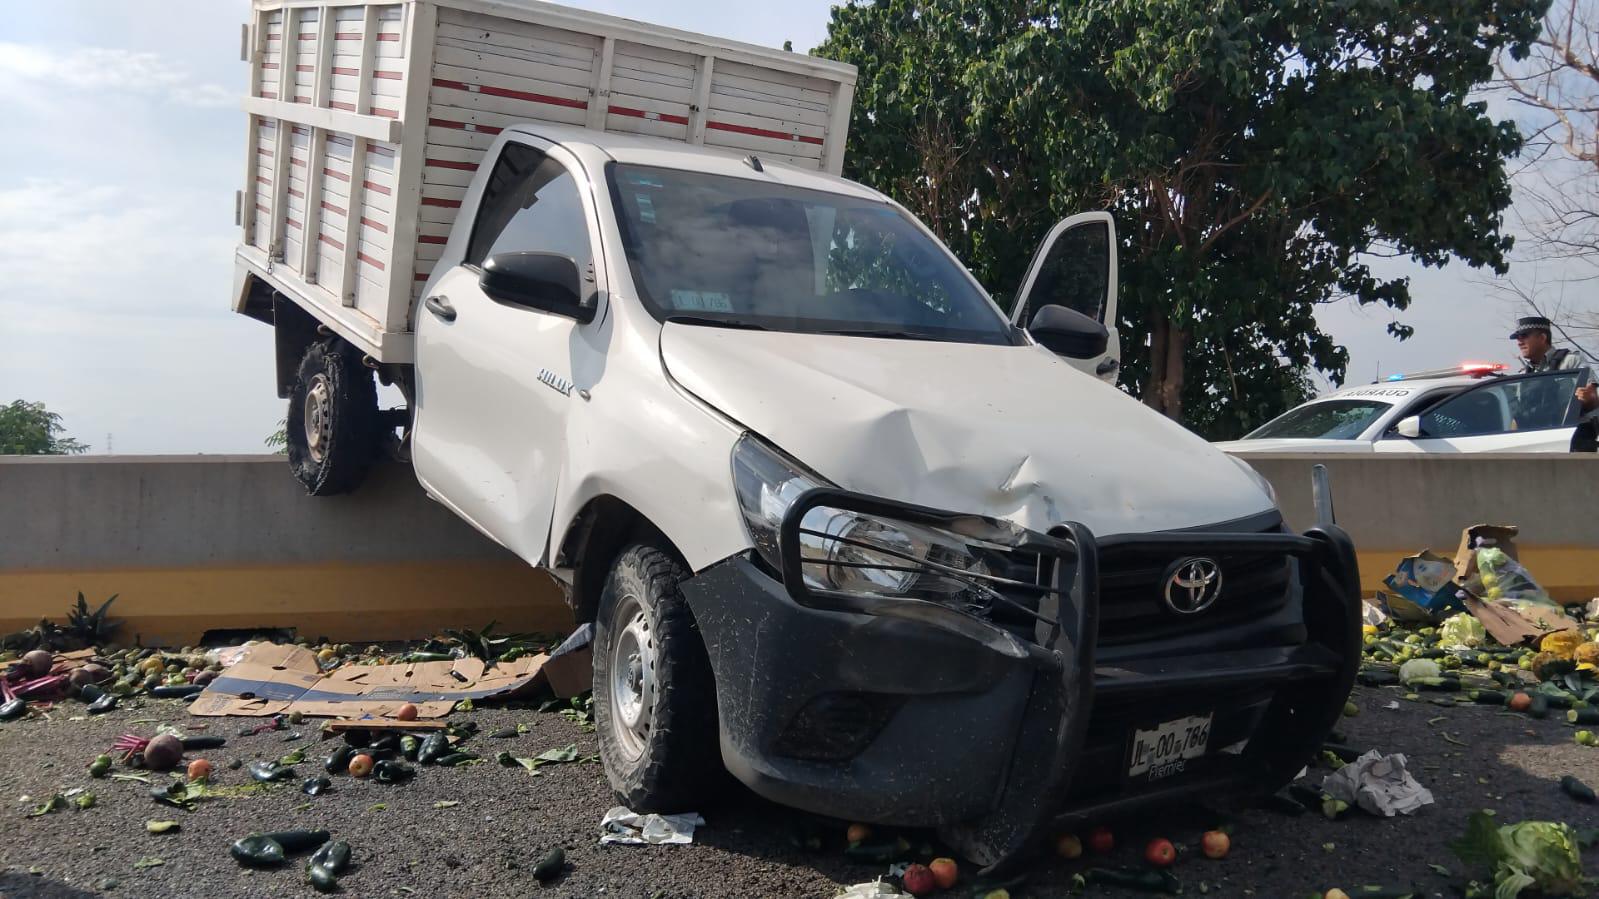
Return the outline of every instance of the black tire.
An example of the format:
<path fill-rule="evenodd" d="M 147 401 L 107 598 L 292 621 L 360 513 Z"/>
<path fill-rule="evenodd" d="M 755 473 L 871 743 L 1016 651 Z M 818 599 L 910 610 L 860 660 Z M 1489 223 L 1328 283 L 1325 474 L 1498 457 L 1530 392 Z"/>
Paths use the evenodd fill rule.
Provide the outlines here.
<path fill-rule="evenodd" d="M 360 352 L 340 338 L 330 338 L 310 344 L 302 357 L 290 397 L 286 425 L 288 457 L 293 473 L 311 495 L 323 496 L 349 492 L 361 483 L 376 454 L 378 434 L 376 388 L 371 371 L 363 365 Z M 320 398 L 318 418 L 322 423 L 318 433 L 308 437 L 308 399 L 315 390 Z"/>
<path fill-rule="evenodd" d="M 701 810 L 711 801 L 725 776 L 720 757 L 714 677 L 698 627 L 678 586 L 689 574 L 672 555 L 654 546 L 639 543 L 624 550 L 613 563 L 599 601 L 594 641 L 593 700 L 597 738 L 607 777 L 621 803 L 634 811 L 668 813 Z M 638 660 L 640 726 L 629 727 L 626 702 L 613 693 L 612 673 L 619 668 L 618 647 L 642 647 Z"/>

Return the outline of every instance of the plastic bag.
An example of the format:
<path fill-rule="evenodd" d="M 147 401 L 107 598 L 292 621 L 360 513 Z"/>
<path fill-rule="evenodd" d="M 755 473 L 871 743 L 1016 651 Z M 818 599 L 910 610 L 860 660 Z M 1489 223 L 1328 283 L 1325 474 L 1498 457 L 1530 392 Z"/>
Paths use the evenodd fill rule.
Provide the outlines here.
<path fill-rule="evenodd" d="M 1511 600 L 1520 603 L 1534 603 L 1559 608 L 1551 597 L 1535 581 L 1525 567 L 1510 557 L 1501 549 L 1489 546 L 1477 549 L 1475 558 L 1477 571 L 1465 585 L 1467 591 L 1488 601 Z"/>

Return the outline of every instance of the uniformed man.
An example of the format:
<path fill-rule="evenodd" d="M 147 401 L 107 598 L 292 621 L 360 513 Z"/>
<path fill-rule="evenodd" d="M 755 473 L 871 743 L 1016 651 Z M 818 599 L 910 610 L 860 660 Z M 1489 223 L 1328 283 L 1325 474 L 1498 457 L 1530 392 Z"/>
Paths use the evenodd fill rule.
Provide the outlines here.
<path fill-rule="evenodd" d="M 1516 341 L 1522 361 L 1523 373 L 1530 373 L 1578 368 L 1582 362 L 1580 355 L 1567 348 L 1555 348 L 1552 344 L 1552 323 L 1544 316 L 1529 316 L 1520 318 L 1510 338 Z"/>

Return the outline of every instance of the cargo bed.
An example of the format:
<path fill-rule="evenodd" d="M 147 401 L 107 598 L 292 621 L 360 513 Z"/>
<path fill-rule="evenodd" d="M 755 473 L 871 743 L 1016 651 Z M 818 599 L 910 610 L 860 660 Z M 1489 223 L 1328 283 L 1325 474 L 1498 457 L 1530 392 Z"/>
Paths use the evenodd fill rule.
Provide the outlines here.
<path fill-rule="evenodd" d="M 410 311 L 440 254 L 474 171 L 495 134 L 517 122 L 556 122 L 719 148 L 834 174 L 840 172 L 856 70 L 849 65 L 527 0 L 410 0 L 400 3 L 315 4 L 292 0 L 257 0 L 240 49 L 250 66 L 245 186 L 236 203 L 240 229 L 233 297 L 235 311 L 260 314 L 250 303 L 262 280 L 381 363 L 411 362 Z"/>

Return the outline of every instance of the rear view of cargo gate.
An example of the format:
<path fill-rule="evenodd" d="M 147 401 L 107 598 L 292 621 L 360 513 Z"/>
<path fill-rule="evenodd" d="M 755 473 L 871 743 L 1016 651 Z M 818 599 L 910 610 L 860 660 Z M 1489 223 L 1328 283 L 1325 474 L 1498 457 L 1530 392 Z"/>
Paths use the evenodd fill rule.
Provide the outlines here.
<path fill-rule="evenodd" d="M 289 462 L 312 494 L 344 493 L 357 487 L 369 463 L 386 448 L 404 454 L 405 442 L 388 439 L 408 425 L 404 414 L 379 412 L 372 374 L 412 399 L 413 315 L 477 168 L 497 135 L 517 123 L 558 123 L 756 155 L 759 159 L 837 174 L 841 169 L 855 71 L 848 65 L 526 0 L 514 3 L 456 0 L 313 5 L 256 0 L 251 21 L 243 28 L 241 54 L 249 64 L 246 186 L 236 200 L 240 228 L 233 292 L 234 310 L 274 325 L 278 394 L 291 401 L 287 422 Z"/>

